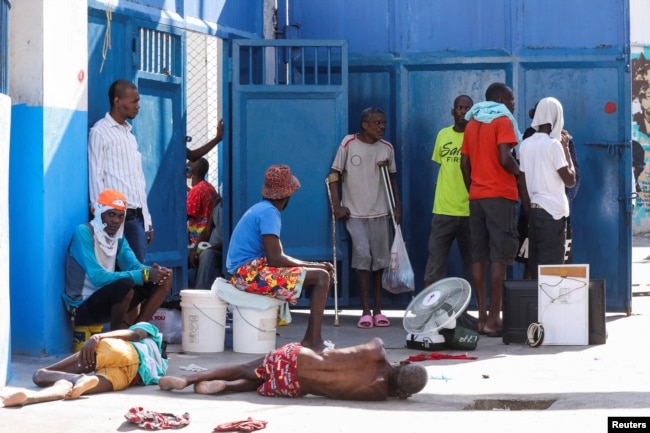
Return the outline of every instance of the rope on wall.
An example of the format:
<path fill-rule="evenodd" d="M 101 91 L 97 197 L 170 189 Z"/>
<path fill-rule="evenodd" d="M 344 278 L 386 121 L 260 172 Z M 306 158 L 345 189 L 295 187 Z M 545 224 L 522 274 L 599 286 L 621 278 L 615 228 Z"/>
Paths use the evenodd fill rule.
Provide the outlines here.
<path fill-rule="evenodd" d="M 110 49 L 111 30 L 112 12 L 112 8 L 110 2 L 107 2 L 106 15 L 107 20 L 106 27 L 102 49 L 102 62 L 100 66 L 100 74 L 103 70 L 103 67 L 106 60 L 107 54 Z"/>

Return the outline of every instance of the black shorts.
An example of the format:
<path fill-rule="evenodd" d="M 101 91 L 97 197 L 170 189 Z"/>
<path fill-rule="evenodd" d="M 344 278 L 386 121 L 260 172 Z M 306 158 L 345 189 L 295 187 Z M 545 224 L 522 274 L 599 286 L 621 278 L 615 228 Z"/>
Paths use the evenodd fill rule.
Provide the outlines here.
<path fill-rule="evenodd" d="M 472 241 L 472 262 L 480 262 L 489 261 L 493 263 L 502 263 L 508 265 L 512 265 L 518 249 L 519 243 L 517 227 L 517 201 L 510 200 L 503 198 L 487 198 L 470 201 L 470 230 Z"/>
<path fill-rule="evenodd" d="M 99 289 L 77 308 L 74 319 L 75 325 L 90 325 L 110 322 L 112 308 L 123 301 L 125 296 L 133 289 L 133 297 L 129 307 L 129 311 L 136 307 L 149 297 L 155 288 L 154 283 L 148 282 L 141 286 L 136 284 L 129 278 L 122 278 Z"/>

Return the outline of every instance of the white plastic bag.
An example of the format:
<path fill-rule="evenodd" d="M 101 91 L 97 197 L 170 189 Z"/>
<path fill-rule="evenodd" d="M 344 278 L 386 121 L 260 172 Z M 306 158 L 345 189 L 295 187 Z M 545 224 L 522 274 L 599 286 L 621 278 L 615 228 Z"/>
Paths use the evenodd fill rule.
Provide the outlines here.
<path fill-rule="evenodd" d="M 176 309 L 159 308 L 153 315 L 150 323 L 157 327 L 163 335 L 163 341 L 164 341 L 170 344 L 177 344 L 181 343 L 182 337 L 182 318 L 181 311 Z"/>
<path fill-rule="evenodd" d="M 391 251 L 390 267 L 384 269 L 382 277 L 382 287 L 388 291 L 395 294 L 414 291 L 414 274 L 403 239 L 400 226 L 396 226 L 395 235 Z"/>

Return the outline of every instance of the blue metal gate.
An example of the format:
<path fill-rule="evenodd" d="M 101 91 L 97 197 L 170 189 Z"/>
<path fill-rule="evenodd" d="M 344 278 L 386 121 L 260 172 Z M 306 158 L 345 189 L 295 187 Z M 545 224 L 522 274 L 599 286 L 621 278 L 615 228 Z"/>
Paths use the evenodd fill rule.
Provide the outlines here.
<path fill-rule="evenodd" d="M 224 98 L 229 107 L 224 112 L 230 117 L 231 133 L 225 137 L 232 145 L 224 146 L 225 178 L 230 180 L 224 195 L 224 233 L 230 233 L 243 213 L 261 198 L 264 170 L 272 164 L 288 164 L 303 186 L 292 198 L 291 205 L 283 214 L 282 242 L 287 254 L 305 260 L 331 261 L 333 255 L 331 214 L 326 189 L 325 180 L 339 143 L 346 132 L 348 118 L 347 44 L 341 41 L 231 40 L 231 68 L 224 60 L 225 70 L 231 69 L 230 98 Z M 343 225 L 338 224 L 337 256 L 339 279 L 339 297 L 341 304 L 347 303 L 349 263 L 347 234 Z M 301 305 L 306 305 L 307 300 L 301 299 Z M 225 236 L 225 249 L 229 236 Z"/>
<path fill-rule="evenodd" d="M 544 2 L 533 0 L 468 0 L 461 2 L 435 2 L 424 0 L 370 0 L 314 2 L 307 0 L 292 0 L 286 23 L 280 18 L 279 30 L 296 39 L 344 38 L 349 44 L 350 130 L 358 128 L 357 113 L 366 106 L 375 105 L 384 108 L 388 121 L 385 137 L 395 145 L 404 215 L 402 229 L 416 277 L 416 284 L 421 283 L 427 256 L 427 239 L 430 232 L 432 202 L 437 169 L 430 159 L 437 131 L 453 122 L 449 113 L 455 96 L 468 93 L 476 102 L 484 100 L 485 88 L 494 81 L 505 81 L 515 90 L 517 106 L 515 114 L 522 130 L 531 123 L 526 112 L 543 96 L 556 96 L 564 106 L 565 124 L 576 142 L 582 175 L 580 190 L 571 207 L 573 229 L 574 263 L 589 263 L 591 279 L 606 279 L 607 311 L 629 311 L 631 302 L 631 120 L 630 111 L 631 101 L 629 37 L 629 0 L 548 0 Z M 553 9 L 561 9 L 568 22 L 549 31 L 548 23 L 554 19 Z M 361 15 L 369 25 L 347 25 L 344 17 Z M 462 276 L 460 260 L 454 260 L 455 275 Z"/>
<path fill-rule="evenodd" d="M 186 200 L 184 168 L 185 162 L 185 89 L 184 84 L 185 34 L 179 29 L 133 18 L 113 12 L 112 17 L 108 18 L 105 12 L 90 8 L 89 13 L 89 127 L 109 110 L 107 94 L 110 84 L 116 79 L 122 78 L 132 80 L 138 88 L 141 98 L 139 115 L 132 121 L 133 132 L 137 139 L 143 162 L 143 168 L 147 184 L 148 202 L 155 231 L 154 241 L 149 247 L 145 261 L 150 264 L 155 262 L 174 269 L 174 282 L 170 299 L 177 299 L 180 291 L 187 287 L 187 263 Z M 107 36 L 110 41 L 110 49 L 105 43 Z M 128 56 L 123 53 L 127 47 Z"/>

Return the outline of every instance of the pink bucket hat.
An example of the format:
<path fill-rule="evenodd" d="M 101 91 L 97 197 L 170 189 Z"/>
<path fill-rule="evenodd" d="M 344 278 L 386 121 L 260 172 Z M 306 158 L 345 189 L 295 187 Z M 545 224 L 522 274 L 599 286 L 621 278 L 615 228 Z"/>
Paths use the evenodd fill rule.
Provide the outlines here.
<path fill-rule="evenodd" d="M 292 175 L 288 165 L 273 165 L 268 168 L 265 173 L 265 178 L 264 185 L 262 188 L 262 197 L 266 199 L 282 199 L 290 196 L 300 188 L 300 183 L 296 177 Z"/>

